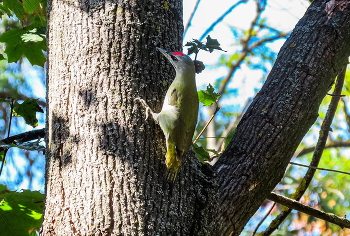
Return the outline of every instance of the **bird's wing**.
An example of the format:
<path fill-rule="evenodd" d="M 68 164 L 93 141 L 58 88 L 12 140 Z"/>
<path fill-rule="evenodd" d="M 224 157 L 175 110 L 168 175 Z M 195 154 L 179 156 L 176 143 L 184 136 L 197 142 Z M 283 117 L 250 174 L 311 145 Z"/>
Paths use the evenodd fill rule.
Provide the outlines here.
<path fill-rule="evenodd" d="M 169 105 L 173 106 L 177 106 L 178 104 L 178 91 L 175 87 L 171 92 L 168 102 Z"/>

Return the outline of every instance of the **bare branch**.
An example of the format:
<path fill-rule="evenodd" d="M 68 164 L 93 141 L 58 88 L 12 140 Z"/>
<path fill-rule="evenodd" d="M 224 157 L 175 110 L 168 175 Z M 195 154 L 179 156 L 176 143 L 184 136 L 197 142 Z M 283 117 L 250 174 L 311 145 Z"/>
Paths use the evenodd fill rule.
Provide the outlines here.
<path fill-rule="evenodd" d="M 304 167 L 306 167 L 317 170 L 322 170 L 332 172 L 340 173 L 350 175 L 350 173 L 348 172 L 341 171 L 324 168 L 321 168 L 307 165 L 299 164 L 301 163 L 290 162 L 290 164 L 296 165 Z"/>
<path fill-rule="evenodd" d="M 183 37 L 184 38 L 190 25 L 191 25 L 191 22 L 196 11 L 200 2 L 200 0 L 197 0 L 197 1 L 188 21 L 185 26 L 184 30 Z"/>
<path fill-rule="evenodd" d="M 333 214 L 324 212 L 310 207 L 300 203 L 297 201 L 272 192 L 268 197 L 269 200 L 276 202 L 289 208 L 289 209 L 293 209 L 318 218 L 337 225 L 341 227 L 342 228 L 347 227 L 345 228 L 350 228 L 350 221 L 345 218 L 337 216 Z"/>
<path fill-rule="evenodd" d="M 231 120 L 226 129 L 223 131 L 221 136 L 223 137 L 227 137 L 230 132 L 236 127 L 241 118 L 248 107 L 252 100 L 252 98 L 249 98 L 246 102 L 242 110 L 238 116 Z M 222 148 L 218 151 L 220 152 L 224 150 L 223 149 L 225 142 L 225 138 L 221 143 L 216 149 Z"/>
<path fill-rule="evenodd" d="M 317 167 L 321 158 L 323 150 L 324 150 L 326 143 L 331 124 L 340 98 L 339 96 L 332 96 L 332 98 L 329 106 L 323 123 L 321 127 L 319 138 L 316 146 L 310 166 Z M 298 202 L 302 196 L 311 182 L 312 179 L 316 170 L 311 168 L 308 169 L 308 170 L 296 191 L 293 197 Z M 279 226 L 288 215 L 292 211 L 289 209 L 281 212 L 270 224 L 261 234 L 265 236 L 267 235 L 271 235 Z M 344 81 L 346 70 L 347 64 L 342 69 L 338 76 L 335 88 L 333 94 L 336 95 L 342 94 L 341 93 Z"/>
<path fill-rule="evenodd" d="M 274 202 L 272 206 L 271 206 L 269 210 L 258 224 L 252 234 L 252 236 L 254 236 L 256 233 L 258 229 L 268 216 L 276 205 L 276 202 Z"/>
<path fill-rule="evenodd" d="M 17 100 L 26 100 L 27 98 L 31 98 L 22 94 L 18 94 L 15 98 Z M 0 98 L 4 98 L 4 99 L 8 97 L 12 97 L 11 96 L 10 92 L 1 92 L 0 94 Z M 46 105 L 46 101 L 43 101 L 39 99 L 37 102 L 41 107 L 46 107 L 47 103 Z"/>
<path fill-rule="evenodd" d="M 236 71 L 241 65 L 244 60 L 247 56 L 247 55 L 251 53 L 253 49 L 260 46 L 265 43 L 273 41 L 277 39 L 286 37 L 289 34 L 285 33 L 278 33 L 277 36 L 265 38 L 258 41 L 250 46 L 248 46 L 254 34 L 254 26 L 258 25 L 258 21 L 261 15 L 265 8 L 266 2 L 265 0 L 260 1 L 256 0 L 256 6 L 257 8 L 255 17 L 251 23 L 250 27 L 247 31 L 246 36 L 241 40 L 242 50 L 238 56 L 237 60 L 231 63 L 228 74 L 221 82 L 217 92 L 220 94 L 224 94 L 228 84 Z M 215 135 L 215 122 L 212 122 L 209 126 L 207 130 L 209 132 L 209 136 Z M 218 148 L 218 143 L 216 143 L 214 139 L 207 145 L 211 148 L 216 149 Z M 211 108 L 209 108 L 209 113 L 213 113 L 215 109 L 215 105 Z M 220 100 L 222 96 L 217 99 Z"/>
<path fill-rule="evenodd" d="M 324 149 L 334 148 L 345 147 L 350 147 L 350 140 L 346 140 L 348 141 L 337 141 L 331 142 L 326 145 Z M 301 156 L 309 153 L 314 151 L 315 150 L 315 146 L 311 146 L 313 147 L 305 148 L 302 150 L 300 152 L 297 156 Z"/>
<path fill-rule="evenodd" d="M 350 114 L 347 108 L 345 99 L 343 98 L 341 98 L 341 100 L 343 103 L 343 110 L 346 120 L 346 122 L 348 126 L 348 131 L 350 134 Z"/>
<path fill-rule="evenodd" d="M 241 0 L 231 6 L 227 11 L 223 14 L 214 22 L 212 24 L 202 35 L 199 39 L 199 41 L 202 41 L 206 35 L 210 33 L 218 23 L 220 23 L 232 10 L 242 3 L 245 3 L 249 0 Z"/>
<path fill-rule="evenodd" d="M 218 89 L 218 94 L 224 94 L 228 84 L 236 71 L 240 67 L 242 63 L 245 59 L 252 51 L 254 48 L 258 47 L 267 42 L 270 42 L 288 35 L 275 30 L 273 31 L 278 32 L 278 35 L 274 37 L 266 38 L 260 40 L 250 46 L 249 45 L 252 38 L 256 33 L 254 33 L 254 27 L 258 25 L 259 19 L 262 13 L 265 9 L 266 4 L 266 0 L 256 0 L 256 14 L 245 36 L 241 41 L 242 49 L 241 53 L 238 55 L 238 59 L 231 63 L 229 67 L 229 72 L 227 76 L 222 80 Z M 216 142 L 216 140 L 211 140 L 207 142 L 207 146 L 212 149 L 218 149 L 221 144 L 220 142 Z M 207 130 L 208 136 L 215 136 L 215 120 L 209 125 Z M 215 105 L 209 109 L 209 114 L 213 114 L 216 108 Z M 222 98 L 220 96 L 219 100 Z"/>
<path fill-rule="evenodd" d="M 249 47 L 248 45 L 250 40 L 252 36 L 251 31 L 247 31 L 250 32 L 250 37 L 248 32 L 247 39 L 241 41 L 243 49 L 241 53 L 239 54 L 238 59 L 231 64 L 228 75 L 222 80 L 221 85 L 218 90 L 218 94 L 223 94 L 226 89 L 227 85 L 231 79 L 236 70 L 240 67 L 241 64 L 244 60 L 247 55 L 252 52 L 252 50 L 268 42 L 272 42 L 278 39 L 284 38 L 289 34 L 287 33 L 280 33 L 276 36 L 262 39 L 256 42 Z"/>
<path fill-rule="evenodd" d="M 16 141 L 17 140 L 21 140 L 21 142 L 26 142 L 34 140 L 40 138 L 44 138 L 45 134 L 45 128 L 42 129 L 34 130 L 19 134 L 0 140 L 0 142 L 2 142 L 6 144 L 10 144 Z M 0 146 L 0 150 L 2 149 Z"/>
<path fill-rule="evenodd" d="M 217 106 L 215 111 L 214 113 L 209 120 L 205 126 L 194 141 L 193 144 L 195 144 L 203 133 L 210 123 L 214 118 L 217 113 L 220 109 L 221 108 Z"/>

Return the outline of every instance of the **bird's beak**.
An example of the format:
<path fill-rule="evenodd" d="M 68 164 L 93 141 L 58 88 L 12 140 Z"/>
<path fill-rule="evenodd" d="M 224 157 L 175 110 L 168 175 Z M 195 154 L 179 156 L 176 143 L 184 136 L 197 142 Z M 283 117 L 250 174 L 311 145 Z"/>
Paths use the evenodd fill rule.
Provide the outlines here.
<path fill-rule="evenodd" d="M 170 57 L 169 53 L 168 55 L 169 52 L 165 50 L 158 47 L 156 47 L 157 49 L 158 50 L 167 58 L 169 59 Z"/>
<path fill-rule="evenodd" d="M 163 49 L 157 47 L 157 48 L 167 59 L 176 69 L 176 66 L 171 58 L 170 52 L 167 51 Z"/>

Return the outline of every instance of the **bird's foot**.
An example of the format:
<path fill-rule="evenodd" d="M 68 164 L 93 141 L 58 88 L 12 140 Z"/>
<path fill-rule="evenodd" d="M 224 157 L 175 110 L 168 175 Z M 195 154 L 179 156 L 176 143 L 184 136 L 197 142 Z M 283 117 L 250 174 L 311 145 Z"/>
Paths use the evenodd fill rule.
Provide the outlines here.
<path fill-rule="evenodd" d="M 154 112 L 153 112 L 146 102 L 146 101 L 140 98 L 135 98 L 135 102 L 136 100 L 140 102 L 146 110 L 146 115 L 145 120 L 149 119 L 148 118 L 149 113 L 151 113 L 152 117 L 153 117 Z"/>

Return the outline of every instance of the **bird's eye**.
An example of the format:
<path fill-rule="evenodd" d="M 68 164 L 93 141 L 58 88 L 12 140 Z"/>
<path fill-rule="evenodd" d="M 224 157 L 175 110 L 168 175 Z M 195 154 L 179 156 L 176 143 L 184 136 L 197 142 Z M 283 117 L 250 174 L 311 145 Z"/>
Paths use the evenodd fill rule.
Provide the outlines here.
<path fill-rule="evenodd" d="M 171 55 L 171 57 L 173 61 L 177 61 L 178 60 L 175 56 Z"/>

